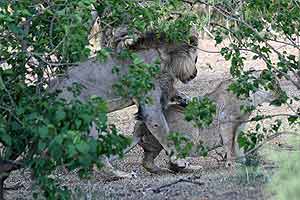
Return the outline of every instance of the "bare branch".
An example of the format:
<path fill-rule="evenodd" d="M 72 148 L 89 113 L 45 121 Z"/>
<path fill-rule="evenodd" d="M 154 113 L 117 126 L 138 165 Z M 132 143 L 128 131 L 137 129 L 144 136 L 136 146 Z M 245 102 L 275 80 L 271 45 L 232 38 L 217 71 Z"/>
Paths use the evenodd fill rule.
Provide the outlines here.
<path fill-rule="evenodd" d="M 220 124 L 232 123 L 241 122 L 243 123 L 254 122 L 260 121 L 273 118 L 276 117 L 300 117 L 300 115 L 298 114 L 291 114 L 284 113 L 280 114 L 268 115 L 262 117 L 258 120 L 257 120 L 254 118 L 247 120 L 232 120 L 224 121 L 220 121 Z"/>
<path fill-rule="evenodd" d="M 291 43 L 287 42 L 278 40 L 270 38 L 267 38 L 267 40 L 272 41 L 274 42 L 283 44 L 297 48 L 299 50 L 300 50 L 300 46 L 293 42 L 289 42 Z"/>
<path fill-rule="evenodd" d="M 194 47 L 203 52 L 209 53 L 220 54 L 220 51 L 216 51 L 203 49 L 198 47 Z"/>
<path fill-rule="evenodd" d="M 203 186 L 205 184 L 202 182 L 196 181 L 194 180 L 200 179 L 201 176 L 190 176 L 192 177 L 185 178 L 181 178 L 175 181 L 168 184 L 163 185 L 158 187 L 154 189 L 151 190 L 155 193 L 160 193 L 164 189 L 168 187 L 170 187 L 177 184 L 182 182 L 191 183 L 199 186 Z"/>
<path fill-rule="evenodd" d="M 16 105 L 11 95 L 11 94 L 4 83 L 4 82 L 1 76 L 0 77 L 0 84 L 3 88 L 4 90 L 7 94 L 10 100 L 13 107 L 14 107 L 15 109 Z"/>

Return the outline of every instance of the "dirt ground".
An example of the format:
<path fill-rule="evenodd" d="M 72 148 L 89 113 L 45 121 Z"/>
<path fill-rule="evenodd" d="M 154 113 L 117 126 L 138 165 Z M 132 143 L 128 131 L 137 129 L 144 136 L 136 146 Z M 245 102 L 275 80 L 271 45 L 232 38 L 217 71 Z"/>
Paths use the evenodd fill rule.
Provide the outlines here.
<path fill-rule="evenodd" d="M 269 181 L 276 164 L 268 160 L 262 155 L 261 165 L 254 170 L 250 168 L 237 164 L 231 169 L 225 168 L 223 164 L 212 157 L 190 159 L 192 163 L 202 164 L 203 169 L 193 173 L 177 174 L 154 175 L 145 171 L 140 164 L 142 157 L 142 151 L 140 147 L 135 147 L 121 160 L 116 161 L 112 164 L 118 169 L 128 172 L 134 171 L 138 177 L 134 179 L 115 180 L 104 175 L 100 172 L 95 171 L 94 176 L 91 180 L 79 180 L 77 176 L 72 173 L 68 174 L 62 173 L 55 174 L 62 184 L 68 186 L 74 191 L 73 199 L 131 199 L 135 200 L 140 199 L 160 199 L 216 200 L 221 199 L 236 200 L 272 199 L 272 194 L 265 190 L 265 186 Z M 198 62 L 199 73 L 196 79 L 186 85 L 178 84 L 178 88 L 189 95 L 194 96 L 202 95 L 212 90 L 220 81 L 229 76 L 229 63 L 224 60 L 219 54 L 200 51 Z M 31 194 L 34 189 L 29 178 L 29 174 L 26 170 L 25 172 L 15 172 L 6 182 L 6 187 L 11 187 L 17 185 L 23 186 L 15 190 L 9 190 L 6 194 L 6 199 L 31 199 Z M 124 134 L 131 135 L 135 121 L 132 115 L 137 111 L 135 107 L 130 107 L 110 114 L 111 123 L 115 123 Z M 213 41 L 202 40 L 200 48 L 209 50 L 216 51 Z M 259 68 L 263 67 L 262 63 L 249 61 L 246 67 L 253 68 Z M 157 159 L 159 166 L 166 166 L 166 155 L 162 154 Z M 266 112 L 273 112 L 272 108 L 266 108 Z M 280 110 L 288 112 L 285 107 Z"/>

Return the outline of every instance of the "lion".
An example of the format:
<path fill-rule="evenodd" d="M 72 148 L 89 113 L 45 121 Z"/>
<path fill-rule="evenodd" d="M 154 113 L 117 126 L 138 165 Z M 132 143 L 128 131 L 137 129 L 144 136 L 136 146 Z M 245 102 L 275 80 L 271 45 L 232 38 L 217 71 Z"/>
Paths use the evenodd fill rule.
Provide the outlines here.
<path fill-rule="evenodd" d="M 163 147 L 169 156 L 170 162 L 181 167 L 173 153 L 175 150 L 174 146 L 169 141 L 167 137 L 169 133 L 169 128 L 166 120 L 163 111 L 166 106 L 171 99 L 184 100 L 180 93 L 175 89 L 174 85 L 177 80 L 186 83 L 195 78 L 197 74 L 197 67 L 196 69 L 198 39 L 198 35 L 192 35 L 190 43 L 175 43 L 169 42 L 165 36 L 149 32 L 131 44 L 128 48 L 139 56 L 147 64 L 155 63 L 159 58 L 160 62 L 160 73 L 154 80 L 154 89 L 147 93 L 146 96 L 151 98 L 151 104 L 147 104 L 140 102 L 135 98 L 127 98 L 117 95 L 113 88 L 114 84 L 118 82 L 122 76 L 128 74 L 128 67 L 132 62 L 129 60 L 120 59 L 116 54 L 112 54 L 107 58 L 106 62 L 102 63 L 93 58 L 69 69 L 64 76 L 53 79 L 49 85 L 49 91 L 60 90 L 59 98 L 67 100 L 74 98 L 72 93 L 68 88 L 75 83 L 83 86 L 80 94 L 77 98 L 81 101 L 86 101 L 92 96 L 98 96 L 107 101 L 109 113 L 135 104 L 139 109 L 139 116 L 147 128 Z M 94 137 L 99 135 L 94 124 L 90 131 L 90 135 Z M 112 73 L 116 66 L 121 66 L 117 75 Z M 107 166 L 110 164 L 106 160 Z"/>
<path fill-rule="evenodd" d="M 164 113 L 171 132 L 175 132 L 182 133 L 192 141 L 194 147 L 188 155 L 192 157 L 199 156 L 198 149 L 199 146 L 206 145 L 208 152 L 222 146 L 223 145 L 227 160 L 225 164 L 227 167 L 231 166 L 233 160 L 237 158 L 243 158 L 243 152 L 236 144 L 236 140 L 238 133 L 244 129 L 245 122 L 250 118 L 250 113 L 241 112 L 241 106 L 244 105 L 252 106 L 256 107 L 261 104 L 273 101 L 277 96 L 275 93 L 259 89 L 255 92 L 253 92 L 247 100 L 242 100 L 238 98 L 226 88 L 234 81 L 230 79 L 223 81 L 211 92 L 203 96 L 207 97 L 215 103 L 217 107 L 216 115 L 211 125 L 207 128 L 202 128 L 200 129 L 194 126 L 193 122 L 189 122 L 185 120 L 184 107 L 177 104 L 171 104 L 165 109 Z M 136 124 L 134 132 L 134 137 L 139 138 L 139 145 L 143 148 L 144 152 L 142 163 L 142 166 L 148 171 L 152 173 L 159 173 L 160 171 L 159 167 L 155 164 L 154 160 L 159 154 L 163 148 L 159 141 L 152 135 L 143 122 L 141 122 Z M 177 166 L 173 166 L 172 171 L 178 171 Z M 204 98 L 203 97 L 196 97 L 198 98 Z"/>

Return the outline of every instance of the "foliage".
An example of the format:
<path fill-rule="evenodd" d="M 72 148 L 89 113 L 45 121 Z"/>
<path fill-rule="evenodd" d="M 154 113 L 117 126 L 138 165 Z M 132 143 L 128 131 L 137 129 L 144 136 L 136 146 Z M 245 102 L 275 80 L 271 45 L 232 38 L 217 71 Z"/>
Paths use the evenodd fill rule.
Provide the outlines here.
<path fill-rule="evenodd" d="M 129 65 L 129 71 L 127 75 L 120 77 L 120 81 L 115 84 L 114 87 L 117 93 L 122 96 L 131 98 L 134 97 L 139 100 L 140 103 L 151 103 L 151 99 L 146 95 L 147 92 L 154 88 L 154 84 L 152 80 L 159 72 L 160 68 L 159 67 L 159 60 L 155 63 L 151 64 L 147 64 L 136 54 L 132 52 L 128 51 L 123 51 L 121 56 L 126 58 L 130 58 L 132 60 L 132 64 Z M 118 74 L 119 69 L 116 65 L 114 72 Z"/>
<path fill-rule="evenodd" d="M 180 155 L 176 155 L 180 158 L 183 158 L 187 156 L 189 156 L 188 155 L 192 149 L 193 148 L 193 144 L 190 139 L 181 133 L 175 132 L 169 134 L 168 139 L 173 142 L 174 142 L 176 151 Z"/>
<path fill-rule="evenodd" d="M 296 1 L 283 0 L 277 1 L 268 0 L 242 1 L 232 1 L 231 5 L 224 1 L 210 2 L 212 1 L 199 1 L 195 0 L 190 2 L 209 5 L 214 11 L 214 15 L 221 15 L 228 23 L 225 25 L 217 21 L 211 23 L 215 37 L 216 44 L 224 44 L 220 52 L 226 60 L 231 61 L 230 73 L 237 81 L 228 88 L 238 96 L 243 98 L 248 97 L 250 93 L 255 91 L 260 88 L 271 91 L 278 97 L 271 103 L 271 105 L 278 106 L 286 105 L 289 109 L 290 115 L 282 115 L 292 126 L 299 126 L 300 111 L 299 104 L 299 99 L 300 81 L 300 67 L 299 54 L 300 50 L 299 41 L 299 19 L 300 4 Z M 255 130 L 250 133 L 241 135 L 241 143 L 249 150 L 253 148 L 262 140 L 260 130 Z M 258 77 L 257 71 L 248 71 L 245 62 L 246 58 L 246 54 L 251 55 L 253 60 L 262 61 L 259 67 L 263 69 Z M 279 82 L 286 80 L 297 90 L 296 94 L 292 94 L 281 88 Z M 281 44 L 293 51 L 280 50 L 274 47 L 274 44 Z M 261 117 L 256 117 L 257 124 L 261 124 L 260 120 L 273 117 L 272 115 Z M 245 111 L 251 111 L 255 108 L 244 108 Z M 262 131 L 264 132 L 272 132 L 273 128 Z M 248 139 L 244 139 L 247 134 Z M 221 2 L 225 3 L 224 6 Z"/>
<path fill-rule="evenodd" d="M 188 121 L 193 121 L 195 126 L 200 128 L 204 128 L 209 126 L 212 123 L 216 113 L 216 106 L 213 101 L 206 97 L 202 98 L 203 99 L 199 98 L 194 97 L 196 98 L 192 98 L 185 109 L 185 119 Z"/>
<path fill-rule="evenodd" d="M 69 199 L 69 194 L 66 188 L 60 188 L 56 181 L 49 176 L 58 166 L 63 166 L 70 170 L 79 169 L 79 173 L 84 176 L 89 173 L 93 165 L 102 166 L 98 156 L 119 153 L 130 141 L 117 133 L 116 127 L 108 125 L 106 113 L 107 111 L 105 102 L 99 97 L 94 97 L 87 102 L 80 102 L 75 100 L 68 102 L 57 99 L 55 94 L 47 94 L 48 81 L 57 75 L 65 72 L 69 66 L 79 63 L 90 56 L 89 41 L 89 34 L 94 21 L 92 13 L 97 12 L 103 30 L 116 28 L 122 25 L 128 26 L 130 33 L 141 34 L 149 30 L 159 33 L 164 33 L 171 42 L 188 41 L 191 27 L 199 22 L 195 15 L 187 10 L 187 6 L 181 1 L 175 0 L 163 2 L 158 0 L 141 2 L 136 0 L 104 0 L 53 1 L 39 0 L 35 1 L 27 0 L 18 1 L 2 0 L 0 4 L 0 140 L 1 145 L 0 154 L 0 160 L 18 161 L 23 167 L 30 168 L 40 187 L 44 191 L 43 195 L 48 199 Z M 158 71 L 158 62 L 151 65 L 144 64 L 136 55 L 124 52 L 126 58 L 133 61 L 127 76 L 122 78 L 120 83 L 116 83 L 116 91 L 121 95 L 130 97 L 134 96 L 148 103 L 149 99 L 143 97 L 145 93 L 153 88 L 152 79 Z M 96 140 L 88 137 L 87 132 L 94 122 L 100 134 Z M 98 54 L 98 59 L 104 62 L 112 51 L 111 49 L 102 49 Z M 76 97 L 80 91 L 81 85 L 75 85 L 71 89 Z M 1 64 L 5 64 L 5 68 Z"/>
<path fill-rule="evenodd" d="M 168 139 L 174 143 L 176 152 L 177 154 L 176 156 L 179 158 L 184 158 L 189 156 L 191 152 L 192 153 L 195 154 L 195 153 L 200 156 L 207 156 L 208 154 L 208 148 L 202 143 L 198 144 L 194 144 L 191 138 L 187 137 L 186 134 L 177 132 L 173 132 L 168 135 Z"/>
<path fill-rule="evenodd" d="M 101 17 L 101 27 L 107 28 L 123 26 L 124 24 L 128 26 L 130 32 L 134 35 L 133 33 L 142 33 L 146 31 L 154 31 L 158 33 L 165 33 L 168 39 L 173 42 L 176 41 L 188 41 L 190 35 L 191 27 L 195 25 L 199 25 L 201 22 L 193 12 L 190 12 L 190 8 L 183 1 L 177 0 L 160 1 L 160 0 L 145 1 L 129 0 L 120 1 L 118 0 L 104 0 L 106 1 L 101 1 L 95 4 L 96 9 Z"/>
<path fill-rule="evenodd" d="M 188 103 L 184 110 L 185 120 L 192 121 L 195 127 L 202 128 L 206 128 L 212 123 L 216 113 L 216 107 L 215 103 L 206 97 L 202 98 L 193 97 Z M 178 155 L 177 156 L 181 158 L 187 157 L 191 152 L 196 153 L 200 156 L 208 156 L 208 148 L 203 143 L 197 144 L 193 143 L 190 138 L 186 137 L 184 133 L 174 132 L 176 133 L 170 133 L 168 138 L 175 144 L 175 148 Z"/>
<path fill-rule="evenodd" d="M 269 105 L 278 106 L 288 106 L 290 114 L 281 113 L 274 115 L 258 115 L 249 120 L 256 122 L 256 128 L 247 132 L 243 132 L 239 135 L 238 140 L 241 147 L 248 151 L 254 149 L 259 143 L 264 141 L 270 133 L 276 135 L 284 120 L 292 127 L 299 126 L 300 116 L 299 100 L 300 80 L 300 67 L 299 54 L 300 50 L 299 41 L 299 22 L 300 4 L 296 1 L 283 0 L 277 1 L 268 0 L 242 1 L 228 1 L 224 0 L 216 1 L 207 1 L 191 0 L 187 2 L 192 6 L 204 5 L 211 10 L 205 14 L 208 15 L 207 26 L 212 27 L 212 33 L 215 38 L 216 45 L 222 44 L 220 53 L 224 56 L 225 60 L 230 61 L 230 73 L 236 81 L 227 88 L 241 99 L 246 99 L 252 94 L 260 89 L 271 91 L 275 98 Z M 196 125 L 203 127 L 203 121 L 210 122 L 211 115 L 202 115 L 197 113 L 197 107 L 193 106 L 186 110 L 187 120 L 196 120 Z M 246 63 L 246 56 L 250 54 L 254 61 L 262 61 L 258 68 L 262 69 L 259 74 L 254 70 L 248 70 Z M 282 88 L 280 82 L 287 81 L 297 91 L 294 94 Z M 263 126 L 263 120 L 272 118 L 282 116 L 267 128 Z M 251 112 L 257 108 L 248 105 L 240 107 L 243 112 Z M 281 50 L 274 47 L 274 44 L 280 44 L 292 51 Z"/>
<path fill-rule="evenodd" d="M 18 156 L 24 154 L 23 161 L 25 166 L 30 168 L 34 171 L 34 175 L 41 187 L 45 192 L 45 196 L 50 199 L 61 198 L 62 193 L 54 193 L 56 182 L 47 176 L 58 166 L 63 166 L 69 170 L 73 170 L 79 167 L 79 173 L 83 176 L 87 175 L 95 164 L 100 167 L 101 163 L 99 157 L 102 155 L 109 155 L 118 153 L 129 144 L 128 139 L 118 135 L 115 126 L 107 126 L 107 118 L 106 114 L 107 110 L 106 103 L 98 97 L 92 97 L 89 101 L 84 104 L 77 100 L 67 102 L 55 98 L 55 96 L 46 94 L 41 96 L 35 96 L 36 88 L 27 86 L 21 80 L 15 80 L 9 84 L 9 88 L 4 87 L 0 92 L 3 104 L 11 106 L 3 107 L 0 135 L 1 143 L 6 147 L 2 153 L 0 158 L 10 160 Z M 97 140 L 88 136 L 88 130 L 94 122 L 100 134 Z M 10 81 L 12 69 L 4 70 L 0 69 L 1 79 L 6 83 Z M 9 90 L 9 94 L 5 90 Z"/>

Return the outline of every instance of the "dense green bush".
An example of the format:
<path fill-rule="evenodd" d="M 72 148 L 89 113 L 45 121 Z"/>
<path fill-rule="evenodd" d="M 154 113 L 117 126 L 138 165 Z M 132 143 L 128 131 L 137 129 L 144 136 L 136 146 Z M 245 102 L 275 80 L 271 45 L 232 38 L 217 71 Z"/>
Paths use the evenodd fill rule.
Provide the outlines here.
<path fill-rule="evenodd" d="M 48 199 L 69 199 L 69 194 L 67 188 L 60 188 L 50 174 L 60 165 L 70 170 L 79 169 L 79 175 L 86 176 L 95 164 L 101 168 L 100 155 L 118 154 L 130 141 L 118 133 L 117 129 L 112 125 L 108 125 L 106 103 L 99 97 L 93 97 L 87 102 L 83 103 L 76 100 L 68 102 L 57 99 L 55 94 L 47 94 L 47 87 L 51 78 L 64 72 L 70 66 L 82 62 L 90 56 L 89 41 L 89 36 L 94 20 L 94 12 L 99 16 L 102 30 L 113 29 L 122 25 L 128 26 L 131 33 L 142 34 L 147 31 L 161 32 L 165 33 L 170 41 L 187 41 L 191 27 L 197 23 L 198 19 L 193 13 L 187 12 L 185 4 L 177 0 L 164 2 L 158 1 L 147 1 L 143 2 L 128 0 L 123 1 L 115 0 L 104 0 L 53 1 L 39 0 L 35 1 L 27 0 L 18 1 L 2 0 L 0 4 L 0 64 L 5 64 L 0 67 L 0 158 L 1 188 L 10 171 L 23 167 L 31 169 L 34 177 L 44 192 L 44 196 Z M 130 53 L 122 53 L 133 61 L 129 74 L 116 84 L 116 92 L 121 92 L 121 95 L 142 99 L 144 94 L 153 88 L 152 78 L 159 72 L 157 64 L 147 65 L 135 55 Z M 97 140 L 91 139 L 87 133 L 92 123 L 95 123 L 99 132 L 103 133 Z M 104 61 L 112 50 L 102 49 L 96 57 Z M 80 91 L 80 85 L 75 85 L 71 89 L 76 97 Z M 175 12 L 180 13 L 180 18 L 176 16 Z"/>

